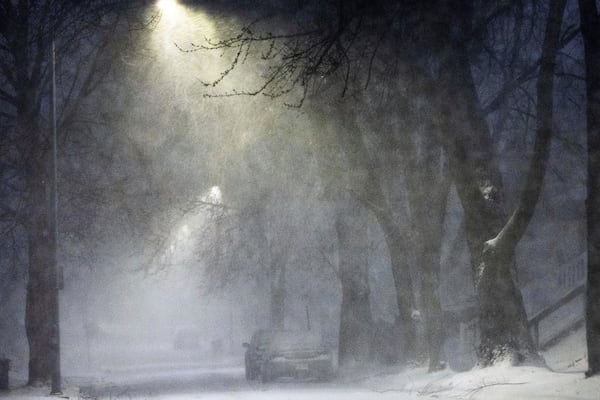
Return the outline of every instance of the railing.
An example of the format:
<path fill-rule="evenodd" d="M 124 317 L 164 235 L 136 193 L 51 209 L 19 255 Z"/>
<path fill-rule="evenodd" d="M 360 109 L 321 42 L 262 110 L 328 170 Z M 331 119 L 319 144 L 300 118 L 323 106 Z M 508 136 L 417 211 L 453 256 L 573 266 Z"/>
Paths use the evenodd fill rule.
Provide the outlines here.
<path fill-rule="evenodd" d="M 530 328 L 532 332 L 536 347 L 540 348 L 539 328 L 540 322 L 574 299 L 581 295 L 585 294 L 585 283 L 568 292 L 560 299 L 535 315 L 529 319 Z M 546 341 L 543 345 L 547 345 L 554 341 L 563 337 L 575 326 L 583 321 L 583 313 L 581 317 L 566 327 L 562 329 L 550 339 Z"/>

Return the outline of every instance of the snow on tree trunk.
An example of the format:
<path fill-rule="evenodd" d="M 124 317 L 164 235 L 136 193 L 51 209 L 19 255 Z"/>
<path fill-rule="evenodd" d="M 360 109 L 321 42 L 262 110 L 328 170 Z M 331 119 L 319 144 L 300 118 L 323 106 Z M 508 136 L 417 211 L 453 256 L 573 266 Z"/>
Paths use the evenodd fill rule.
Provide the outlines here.
<path fill-rule="evenodd" d="M 600 18 L 595 0 L 579 0 L 581 27 L 584 44 L 586 72 L 587 118 L 588 175 L 587 180 L 588 195 L 586 205 L 587 218 L 588 264 L 586 316 L 586 331 L 588 354 L 588 376 L 600 373 L 600 67 Z"/>

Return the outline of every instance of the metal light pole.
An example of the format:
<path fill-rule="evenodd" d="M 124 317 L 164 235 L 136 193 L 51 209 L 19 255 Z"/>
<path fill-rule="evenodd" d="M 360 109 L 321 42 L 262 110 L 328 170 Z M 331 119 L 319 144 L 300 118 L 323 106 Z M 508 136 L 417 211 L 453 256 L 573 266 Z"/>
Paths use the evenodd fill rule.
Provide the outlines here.
<path fill-rule="evenodd" d="M 58 224 L 57 220 L 58 202 L 57 177 L 57 143 L 56 110 L 56 75 L 55 66 L 56 62 L 55 55 L 55 41 L 53 37 L 51 48 L 51 73 L 52 77 L 51 88 L 51 107 L 52 151 L 52 204 L 53 244 L 54 248 L 52 265 L 54 278 L 53 287 L 54 293 L 53 297 L 54 301 L 54 332 L 53 343 L 55 347 L 54 361 L 55 361 L 51 379 L 51 396 L 63 396 L 61 385 L 61 362 L 60 339 L 60 314 L 59 297 L 60 285 L 59 280 L 60 276 L 58 268 L 57 250 L 58 246 Z"/>

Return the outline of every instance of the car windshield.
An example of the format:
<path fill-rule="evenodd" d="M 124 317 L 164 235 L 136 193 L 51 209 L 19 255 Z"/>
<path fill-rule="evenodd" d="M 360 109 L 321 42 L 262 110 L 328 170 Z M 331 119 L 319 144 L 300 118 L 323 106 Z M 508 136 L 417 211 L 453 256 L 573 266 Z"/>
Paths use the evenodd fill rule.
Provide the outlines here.
<path fill-rule="evenodd" d="M 270 348 L 274 350 L 288 350 L 311 349 L 320 349 L 322 346 L 321 336 L 312 332 L 300 331 L 282 331 L 274 333 Z"/>

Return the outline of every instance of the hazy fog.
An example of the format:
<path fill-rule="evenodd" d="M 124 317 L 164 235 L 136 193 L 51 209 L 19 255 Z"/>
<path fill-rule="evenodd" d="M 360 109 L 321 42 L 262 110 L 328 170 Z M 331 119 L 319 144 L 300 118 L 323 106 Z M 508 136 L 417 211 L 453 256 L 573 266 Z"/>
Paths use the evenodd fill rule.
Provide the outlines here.
<path fill-rule="evenodd" d="M 229 68 L 233 56 L 226 51 L 197 49 L 208 38 L 226 37 L 252 18 L 177 4 L 161 10 L 151 29 L 133 33 L 120 55 L 108 85 L 85 102 L 86 111 L 102 116 L 105 122 L 94 134 L 93 151 L 78 153 L 75 142 L 66 142 L 59 169 L 59 262 L 64 272 L 64 289 L 60 292 L 63 375 L 79 376 L 145 367 L 193 365 L 241 365 L 243 345 L 255 330 L 271 324 L 270 294 L 274 273 L 269 266 L 275 259 L 285 267 L 285 327 L 295 329 L 312 328 L 335 340 L 338 334 L 341 293 L 335 225 L 336 193 L 365 178 L 336 142 L 335 135 L 351 126 L 372 134 L 388 127 L 411 130 L 385 112 L 389 89 L 384 78 L 364 93 L 341 97 L 333 82 L 323 79 L 321 95 L 309 97 L 301 109 L 285 105 L 281 98 L 242 95 L 205 97 L 254 90 L 262 84 L 263 61 L 242 63 L 219 85 L 207 87 Z M 558 293 L 584 281 L 580 262 L 584 248 L 584 166 L 581 162 L 582 119 L 557 118 L 559 134 L 568 139 L 554 141 L 546 185 L 532 225 L 517 251 L 517 278 L 529 311 L 534 312 Z M 475 306 L 461 207 L 456 192 L 450 189 L 442 230 L 440 295 L 443 309 L 450 312 Z M 381 229 L 372 215 L 365 213 L 360 222 L 368 239 L 364 247 L 373 321 L 393 323 L 397 312 L 389 255 Z M 493 120 L 494 140 L 505 183 L 507 203 L 513 205 L 523 182 L 532 135 L 518 120 L 513 131 L 524 130 L 522 148 L 511 142 L 511 134 L 502 133 L 501 121 Z M 15 374 L 26 376 L 27 352 L 23 319 L 25 290 L 23 274 L 2 307 L 12 339 L 3 340 L 0 353 L 13 360 Z M 415 241 L 414 230 L 406 216 L 410 213 L 400 161 L 377 165 L 387 179 L 386 189 L 399 226 Z M 365 138 L 367 150 L 383 159 L 400 159 L 408 155 L 387 151 L 374 134 Z M 482 98 L 498 86 L 482 74 L 479 86 Z M 458 327 L 448 335 L 445 346 L 449 351 L 458 351 Z M 569 115 L 570 102 L 564 99 L 562 113 Z M 581 313 L 581 304 L 576 303 L 571 314 Z M 148 10 L 148 16 L 158 13 L 155 5 Z M 577 92 L 581 88 L 565 87 L 560 90 Z M 467 348 L 467 364 L 475 359 Z M 81 189 L 87 181 L 94 190 Z M 416 255 L 410 252 L 405 256 L 410 262 Z"/>

